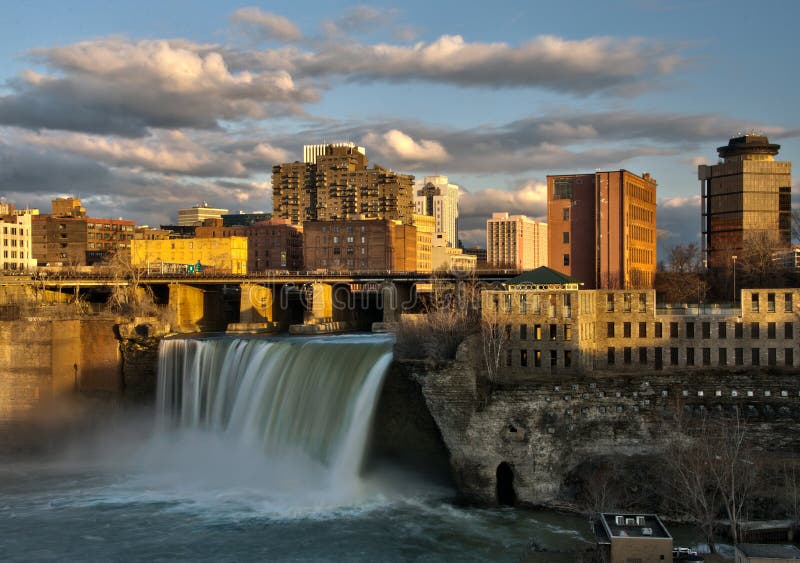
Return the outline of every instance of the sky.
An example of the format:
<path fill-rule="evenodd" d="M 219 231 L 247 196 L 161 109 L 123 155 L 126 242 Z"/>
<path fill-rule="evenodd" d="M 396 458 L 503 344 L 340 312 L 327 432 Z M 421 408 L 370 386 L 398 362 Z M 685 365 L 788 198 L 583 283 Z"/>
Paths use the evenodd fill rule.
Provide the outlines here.
<path fill-rule="evenodd" d="M 37 207 L 48 213 L 53 197 L 79 196 L 91 217 L 124 217 L 153 226 L 176 222 L 178 209 L 204 202 L 233 211 L 271 211 L 271 166 L 302 159 L 302 145 L 345 140 L 365 146 L 370 161 L 416 177 L 442 173 L 462 187 L 459 233 L 465 246 L 485 245 L 485 220 L 495 210 L 546 220 L 546 175 L 624 168 L 638 174 L 649 171 L 658 183 L 659 259 L 673 245 L 699 241 L 700 205 L 697 164 L 717 162 L 716 148 L 743 131 L 759 131 L 782 146 L 778 159 L 800 162 L 800 74 L 795 61 L 800 49 L 795 31 L 800 2 L 717 0 L 496 1 L 488 2 L 439 1 L 355 4 L 327 1 L 237 3 L 187 0 L 41 1 L 9 3 L 0 16 L 0 194 L 18 207 Z M 800 182 L 793 180 L 795 200 L 800 196 Z"/>

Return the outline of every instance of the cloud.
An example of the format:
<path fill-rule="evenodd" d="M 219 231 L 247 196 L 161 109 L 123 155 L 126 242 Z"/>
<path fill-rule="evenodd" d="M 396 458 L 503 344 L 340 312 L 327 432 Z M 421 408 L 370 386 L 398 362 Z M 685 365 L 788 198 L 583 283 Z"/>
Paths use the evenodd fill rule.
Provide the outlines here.
<path fill-rule="evenodd" d="M 323 28 L 327 34 L 334 37 L 340 35 L 374 30 L 390 23 L 396 15 L 396 10 L 381 10 L 371 6 L 364 5 L 350 6 L 341 17 L 335 20 L 330 20 L 323 23 Z"/>
<path fill-rule="evenodd" d="M 680 244 L 693 243 L 700 245 L 701 217 L 701 197 L 697 194 L 687 196 L 680 196 L 659 199 L 657 207 L 657 219 L 658 233 L 657 244 L 658 260 L 665 259 L 670 248 Z"/>
<path fill-rule="evenodd" d="M 286 70 L 241 71 L 236 73 L 230 71 L 222 54 L 211 46 L 182 41 L 129 41 L 118 37 L 58 47 L 35 49 L 31 56 L 54 71 L 48 75 L 27 71 L 11 83 L 12 94 L 0 97 L 0 123 L 35 129 L 57 129 L 129 136 L 144 136 L 148 127 L 169 128 L 190 127 L 204 129 L 220 128 L 220 120 L 258 119 L 276 115 L 299 114 L 302 104 L 318 99 L 316 90 L 297 84 Z"/>
<path fill-rule="evenodd" d="M 458 35 L 443 35 L 431 43 L 420 42 L 412 46 L 381 44 L 370 45 L 350 43 L 329 45 L 318 52 L 299 55 L 293 63 L 300 74 L 307 76 L 343 76 L 350 80 L 386 80 L 398 82 L 417 81 L 496 88 L 507 87 L 536 87 L 584 95 L 599 92 L 627 95 L 639 92 L 639 88 L 631 89 L 632 85 L 645 86 L 658 76 L 672 73 L 684 61 L 679 55 L 667 51 L 663 45 L 643 39 L 621 39 L 609 37 L 596 37 L 580 40 L 570 40 L 554 36 L 540 36 L 518 46 L 501 43 L 468 42 Z"/>
<path fill-rule="evenodd" d="M 362 143 L 384 156 L 408 164 L 416 162 L 436 163 L 445 161 L 450 157 L 444 147 L 437 141 L 422 139 L 415 141 L 412 137 L 397 129 L 392 129 L 383 134 L 369 133 L 364 136 Z"/>
<path fill-rule="evenodd" d="M 250 36 L 258 39 L 290 41 L 296 41 L 302 37 L 300 30 L 287 18 L 264 11 L 256 7 L 246 7 L 235 10 L 229 18 L 233 24 Z"/>

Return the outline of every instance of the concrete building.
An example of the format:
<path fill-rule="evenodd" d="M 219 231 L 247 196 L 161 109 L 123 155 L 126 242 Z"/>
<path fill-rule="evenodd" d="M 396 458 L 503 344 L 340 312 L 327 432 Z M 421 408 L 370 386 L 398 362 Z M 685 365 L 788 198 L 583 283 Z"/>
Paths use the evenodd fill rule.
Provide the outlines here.
<path fill-rule="evenodd" d="M 642 514 L 600 513 L 598 520 L 593 524 L 601 559 L 605 563 L 629 563 L 633 561 L 641 563 L 659 563 L 673 560 L 673 539 L 658 516 L 654 514 Z"/>
<path fill-rule="evenodd" d="M 273 270 L 283 270 L 298 271 L 304 269 L 303 250 L 303 228 L 293 224 L 287 219 L 274 219 L 262 221 L 245 226 L 225 226 L 222 219 L 210 219 L 205 221 L 203 225 L 196 228 L 195 233 L 197 238 L 209 238 L 246 237 L 248 244 L 247 272 L 252 273 Z"/>
<path fill-rule="evenodd" d="M 1 201 L 0 206 L 0 248 L 2 252 L 0 256 L 0 270 L 9 271 L 28 271 L 35 270 L 37 266 L 37 260 L 33 257 L 32 242 L 32 216 L 38 215 L 38 210 L 15 210 L 12 204 Z"/>
<path fill-rule="evenodd" d="M 369 219 L 398 220 L 407 225 L 412 225 L 413 205 L 412 197 L 413 185 L 413 176 L 395 173 L 391 170 L 375 165 L 369 169 L 367 156 L 356 147 L 327 145 L 324 154 L 315 155 L 315 163 L 287 163 L 273 166 L 273 217 L 289 219 L 293 224 L 300 224 L 306 221 L 330 221 L 345 220 L 361 217 Z"/>
<path fill-rule="evenodd" d="M 445 234 L 448 247 L 454 248 L 458 246 L 458 209 L 459 189 L 457 185 L 449 183 L 448 176 L 427 176 L 419 189 L 415 190 L 414 205 L 416 214 L 431 216 L 435 218 L 435 231 Z"/>
<path fill-rule="evenodd" d="M 717 149 L 721 162 L 715 165 L 699 165 L 698 176 L 701 184 L 704 252 L 710 267 L 726 267 L 731 264 L 731 255 L 744 256 L 748 239 L 761 236 L 771 238 L 777 246 L 789 249 L 791 242 L 791 162 L 774 161 L 781 145 L 769 143 L 767 136 L 750 134 L 730 139 L 728 144 Z"/>
<path fill-rule="evenodd" d="M 415 214 L 413 216 L 413 224 L 417 230 L 417 271 L 421 273 L 428 273 L 433 271 L 431 258 L 433 237 L 436 230 L 435 218 L 428 215 Z"/>
<path fill-rule="evenodd" d="M 548 266 L 580 281 L 588 288 L 608 289 L 621 288 L 650 288 L 653 284 L 656 268 L 656 182 L 647 172 L 640 176 L 624 170 L 584 174 L 548 176 Z"/>
<path fill-rule="evenodd" d="M 197 264 L 201 264 L 201 271 L 239 275 L 247 274 L 248 245 L 245 237 L 232 236 L 225 238 L 208 238 L 153 240 L 133 240 L 132 249 L 132 265 L 153 272 L 168 273 L 195 272 Z"/>
<path fill-rule="evenodd" d="M 303 150 L 303 162 L 309 164 L 316 164 L 317 158 L 318 156 L 325 155 L 328 146 L 335 147 L 343 147 L 355 150 L 364 156 L 366 153 L 364 147 L 358 146 L 351 142 L 340 141 L 340 142 L 327 143 L 308 145 L 304 145 Z"/>
<path fill-rule="evenodd" d="M 481 296 L 484 319 L 507 327 L 506 359 L 502 374 L 509 377 L 527 377 L 539 374 L 566 373 L 622 372 L 671 371 L 683 373 L 710 368 L 734 369 L 789 368 L 800 366 L 800 354 L 796 353 L 800 314 L 800 289 L 742 289 L 739 307 L 668 305 L 656 305 L 654 290 L 581 290 L 577 281 L 548 268 L 540 268 L 508 281 L 504 290 L 484 290 Z"/>
<path fill-rule="evenodd" d="M 477 256 L 467 254 L 460 248 L 455 248 L 448 246 L 445 233 L 438 232 L 433 234 L 431 256 L 432 271 L 461 272 L 475 272 L 477 265 Z"/>
<path fill-rule="evenodd" d="M 313 270 L 371 272 L 412 272 L 417 270 L 417 228 L 411 225 L 405 225 L 398 221 L 367 219 L 323 221 L 311 221 L 304 224 L 304 245 L 306 269 Z"/>
<path fill-rule="evenodd" d="M 210 207 L 206 200 L 188 209 L 182 209 L 178 211 L 178 226 L 196 226 L 201 224 L 205 219 L 220 218 L 224 215 L 228 214 L 229 209 L 216 208 Z"/>
<path fill-rule="evenodd" d="M 500 268 L 522 270 L 527 270 L 548 265 L 547 243 L 548 239 L 548 225 L 531 219 L 523 215 L 510 215 L 506 212 L 500 213 L 495 212 L 487 222 L 487 264 L 489 268 Z"/>
<path fill-rule="evenodd" d="M 754 544 L 744 543 L 735 545 L 735 563 L 773 563 L 791 561 L 795 562 L 800 561 L 800 549 L 793 545 L 761 544 Z"/>
<path fill-rule="evenodd" d="M 129 220 L 117 219 L 93 218 L 86 216 L 86 210 L 77 198 L 60 198 L 53 201 L 53 213 L 32 216 L 32 246 L 33 256 L 38 262 L 38 266 L 92 266 L 104 261 L 118 253 L 129 253 L 134 235 L 135 222 Z"/>

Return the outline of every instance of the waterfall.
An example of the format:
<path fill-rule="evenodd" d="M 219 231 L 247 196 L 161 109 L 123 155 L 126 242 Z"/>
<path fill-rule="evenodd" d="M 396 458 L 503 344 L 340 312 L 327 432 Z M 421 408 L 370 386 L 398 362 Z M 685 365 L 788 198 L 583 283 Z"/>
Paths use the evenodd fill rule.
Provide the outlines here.
<path fill-rule="evenodd" d="M 159 352 L 157 407 L 162 424 L 166 427 L 208 431 L 261 452 L 271 461 L 292 460 L 317 466 L 329 486 L 341 490 L 357 483 L 371 421 L 384 376 L 392 358 L 392 342 L 389 337 L 345 337 L 265 339 L 225 337 L 163 340 Z"/>

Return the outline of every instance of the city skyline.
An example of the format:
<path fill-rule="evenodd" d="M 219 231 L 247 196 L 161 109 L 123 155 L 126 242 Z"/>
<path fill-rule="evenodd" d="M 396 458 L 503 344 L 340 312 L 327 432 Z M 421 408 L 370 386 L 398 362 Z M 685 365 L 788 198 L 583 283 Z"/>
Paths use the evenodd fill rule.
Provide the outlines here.
<path fill-rule="evenodd" d="M 271 208 L 270 170 L 274 164 L 302 159 L 302 145 L 343 140 L 364 146 L 371 161 L 414 176 L 445 175 L 466 189 L 459 206 L 460 235 L 466 246 L 484 243 L 484 223 L 494 210 L 545 219 L 547 174 L 623 169 L 651 173 L 658 183 L 659 258 L 674 243 L 699 242 L 700 202 L 697 163 L 715 164 L 716 150 L 741 130 L 757 128 L 782 145 L 780 160 L 798 161 L 800 128 L 790 93 L 796 90 L 798 78 L 778 69 L 790 68 L 792 49 L 790 23 L 800 8 L 786 1 L 740 18 L 745 2 L 670 2 L 626 0 L 599 6 L 530 6 L 509 2 L 492 11 L 450 3 L 331 7 L 320 3 L 297 7 L 262 4 L 196 6 L 185 3 L 118 2 L 112 12 L 85 1 L 66 8 L 52 1 L 9 8 L 5 16 L 9 32 L 0 42 L 4 86 L 0 94 L 0 125 L 5 139 L 0 144 L 0 193 L 18 206 L 48 207 L 50 199 L 64 195 L 79 196 L 95 216 L 128 218 L 152 225 L 174 223 L 177 211 L 203 201 L 233 211 Z M 45 11 L 57 25 L 40 20 Z M 703 16 L 714 13 L 714 27 Z"/>

